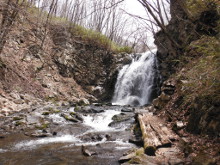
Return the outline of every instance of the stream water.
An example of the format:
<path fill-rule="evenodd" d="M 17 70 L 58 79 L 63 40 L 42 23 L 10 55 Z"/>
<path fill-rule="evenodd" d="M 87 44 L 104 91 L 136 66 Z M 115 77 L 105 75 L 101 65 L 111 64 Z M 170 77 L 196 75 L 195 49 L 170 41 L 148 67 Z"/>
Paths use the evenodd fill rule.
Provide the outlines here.
<path fill-rule="evenodd" d="M 56 164 L 93 165 L 113 165 L 119 164 L 118 159 L 122 156 L 124 152 L 136 146 L 128 142 L 129 138 L 131 135 L 131 126 L 134 121 L 133 117 L 133 112 L 123 113 L 121 111 L 122 107 L 115 106 L 109 107 L 101 107 L 89 106 L 86 108 L 96 109 L 98 113 L 89 113 L 85 112 L 79 113 L 76 114 L 81 115 L 83 122 L 74 122 L 66 120 L 61 113 L 69 114 L 74 113 L 73 108 L 65 109 L 58 113 L 52 113 L 48 115 L 42 115 L 42 109 L 38 109 L 33 112 L 23 112 L 16 114 L 16 117 L 22 117 L 22 122 L 26 120 L 26 123 L 18 126 L 14 126 L 17 121 L 13 121 L 14 115 L 7 119 L 10 121 L 5 121 L 5 124 L 11 123 L 10 127 L 14 127 L 14 131 L 3 138 L 0 138 L 0 165 L 49 165 Z M 129 120 L 121 120 L 123 121 L 113 123 L 112 117 L 120 115 L 129 116 Z M 96 152 L 93 156 L 89 157 L 82 154 L 82 145 L 84 145 L 89 152 Z M 39 123 L 50 123 L 48 127 L 44 129 L 36 129 Z M 110 122 L 114 125 L 109 126 Z"/>
<path fill-rule="evenodd" d="M 74 107 L 68 108 L 45 106 L 47 107 L 39 107 L 17 113 L 0 120 L 0 165 L 115 165 L 119 164 L 118 159 L 122 156 L 124 152 L 136 146 L 128 142 L 132 135 L 131 128 L 134 121 L 134 112 L 133 108 L 122 106 L 99 106 L 92 105 L 88 106 L 77 107 L 77 112 Z M 151 97 L 154 86 L 155 77 L 157 76 L 157 68 L 155 55 L 154 52 L 148 52 L 138 56 L 134 56 L 132 63 L 123 67 L 118 76 L 113 102 L 118 105 L 143 105 L 150 102 Z M 82 146 L 85 146 L 86 150 L 95 154 L 86 157 L 82 150 Z"/>

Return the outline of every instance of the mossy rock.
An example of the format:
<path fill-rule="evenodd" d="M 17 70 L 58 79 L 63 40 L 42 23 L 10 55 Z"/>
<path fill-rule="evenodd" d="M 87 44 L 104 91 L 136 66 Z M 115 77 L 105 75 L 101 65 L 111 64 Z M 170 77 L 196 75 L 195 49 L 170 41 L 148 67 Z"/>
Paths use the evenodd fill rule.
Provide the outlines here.
<path fill-rule="evenodd" d="M 16 121 L 15 126 L 19 126 L 25 124 L 24 122 L 20 121 Z"/>
<path fill-rule="evenodd" d="M 57 109 L 53 110 L 53 113 L 60 113 L 61 111 Z"/>
<path fill-rule="evenodd" d="M 79 122 L 75 117 L 70 116 L 67 114 L 61 114 L 62 117 L 68 121 L 74 122 L 76 122 L 74 123 Z"/>
<path fill-rule="evenodd" d="M 16 116 L 17 117 L 13 117 L 14 122 L 15 121 L 22 120 L 24 118 L 20 117 Z"/>
<path fill-rule="evenodd" d="M 81 108 L 80 106 L 76 106 L 74 109 L 74 111 L 78 112 L 79 110 L 80 112 Z"/>
<path fill-rule="evenodd" d="M 200 17 L 201 13 L 205 12 L 203 11 L 214 10 L 219 10 L 218 5 L 219 7 L 219 0 L 204 0 L 206 1 L 202 0 L 186 0 L 186 8 L 189 13 L 189 16 L 195 19 L 198 19 Z"/>
<path fill-rule="evenodd" d="M 76 114 L 76 112 L 71 112 L 69 113 L 71 116 L 75 116 Z"/>
<path fill-rule="evenodd" d="M 145 152 L 143 147 L 136 150 L 136 156 L 140 156 L 141 155 L 145 153 L 143 152 Z"/>
<path fill-rule="evenodd" d="M 50 115 L 50 112 L 43 112 L 42 115 L 46 115 L 44 116 Z"/>
<path fill-rule="evenodd" d="M 43 130 L 47 128 L 49 128 L 50 123 L 42 123 L 42 125 L 37 125 L 34 127 L 40 130 Z"/>

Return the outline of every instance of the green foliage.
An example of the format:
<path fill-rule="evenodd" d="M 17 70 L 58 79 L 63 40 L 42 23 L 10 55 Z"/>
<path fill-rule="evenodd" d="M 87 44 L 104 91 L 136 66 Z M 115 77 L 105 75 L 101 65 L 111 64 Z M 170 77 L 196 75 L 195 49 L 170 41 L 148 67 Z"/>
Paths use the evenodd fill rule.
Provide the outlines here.
<path fill-rule="evenodd" d="M 115 43 L 106 36 L 101 33 L 84 27 L 76 24 L 74 24 L 63 17 L 53 16 L 55 15 L 50 15 L 49 20 L 50 23 L 57 24 L 61 24 L 65 26 L 69 26 L 70 27 L 69 30 L 73 36 L 74 38 L 78 38 L 81 40 L 80 41 L 84 42 L 89 45 L 96 46 L 101 49 L 105 49 L 117 53 L 125 52 L 126 53 L 132 53 L 133 49 L 131 47 L 125 46 L 119 46 L 119 45 Z M 32 16 L 40 18 L 41 21 L 46 21 L 46 20 L 48 16 L 48 12 L 44 11 L 42 11 L 36 7 L 34 6 L 32 6 L 28 5 L 30 6 L 27 10 Z"/>
<path fill-rule="evenodd" d="M 106 36 L 99 32 L 89 29 L 83 27 L 79 25 L 72 25 L 70 29 L 70 31 L 74 37 L 78 37 L 79 38 L 88 44 L 89 44 L 105 49 L 112 51 L 116 53 L 127 52 L 125 53 L 130 53 L 132 52 L 132 48 L 127 46 L 123 47 L 122 47 L 118 45 L 112 41 Z"/>
<path fill-rule="evenodd" d="M 117 47 L 113 48 L 113 52 L 114 51 L 117 53 L 123 53 L 121 52 L 129 53 L 129 54 L 133 52 L 133 49 L 130 47 L 126 46 L 122 47 L 116 46 Z"/>
<path fill-rule="evenodd" d="M 220 102 L 220 67 L 220 44 L 219 40 L 214 37 L 208 37 L 204 36 L 200 39 L 191 43 L 191 44 L 188 48 L 187 53 L 193 56 L 199 57 L 185 67 L 187 71 L 180 74 L 179 77 L 180 78 L 185 80 L 185 83 L 182 84 L 182 94 L 186 96 L 185 98 L 185 102 L 192 102 L 196 100 L 200 100 L 199 103 L 202 99 L 204 104 L 215 103 L 216 103 Z"/>

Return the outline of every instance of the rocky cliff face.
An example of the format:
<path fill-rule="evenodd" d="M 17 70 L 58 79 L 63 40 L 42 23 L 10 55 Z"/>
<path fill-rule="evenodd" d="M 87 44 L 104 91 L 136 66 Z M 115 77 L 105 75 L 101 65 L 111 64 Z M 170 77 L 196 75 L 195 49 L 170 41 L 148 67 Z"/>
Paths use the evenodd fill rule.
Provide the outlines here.
<path fill-rule="evenodd" d="M 201 1 L 194 2 L 190 0 L 185 0 L 181 1 L 175 0 L 171 0 L 170 10 L 171 14 L 171 19 L 169 23 L 166 27 L 168 33 L 172 39 L 177 45 L 172 42 L 162 30 L 158 32 L 155 37 L 155 43 L 158 48 L 158 57 L 160 64 L 161 62 L 160 68 L 162 75 L 165 80 L 179 68 L 177 66 L 183 61 L 181 61 L 187 47 L 191 42 L 199 39 L 202 35 L 215 36 L 219 33 L 219 29 L 217 29 L 218 25 L 219 17 L 219 8 L 219 4 L 208 0 L 203 2 Z"/>
<path fill-rule="evenodd" d="M 219 136 L 220 129 L 219 101 L 219 84 L 220 78 L 218 73 L 219 69 L 220 42 L 219 38 L 220 30 L 220 6 L 219 1 L 212 1 L 208 0 L 204 1 L 197 1 L 185 0 L 183 1 L 171 0 L 171 14 L 172 18 L 166 28 L 168 33 L 172 36 L 172 38 L 177 44 L 176 46 L 166 35 L 163 31 L 158 32 L 155 37 L 156 38 L 155 42 L 158 48 L 158 56 L 160 64 L 160 70 L 162 74 L 163 80 L 168 80 L 164 83 L 163 88 L 172 87 L 172 94 L 168 93 L 168 95 L 162 88 L 162 93 L 160 97 L 154 101 L 155 106 L 162 111 L 168 113 L 170 117 L 170 120 L 177 121 L 181 120 L 185 123 L 187 131 L 200 134 L 208 134 L 214 136 Z M 167 82 L 174 82 L 170 85 L 167 85 Z"/>
<path fill-rule="evenodd" d="M 50 33 L 54 44 L 53 51 L 53 59 L 57 66 L 58 66 L 59 72 L 62 76 L 67 77 L 73 78 L 85 91 L 99 98 L 102 97 L 103 93 L 107 91 L 104 88 L 108 82 L 108 78 L 113 70 L 115 70 L 115 60 L 114 56 L 115 56 L 112 52 L 92 44 L 93 43 L 86 43 L 81 41 L 71 34 L 68 30 L 61 26 L 52 26 L 50 29 Z"/>
<path fill-rule="evenodd" d="M 45 28 L 42 24 L 34 22 L 31 18 L 25 17 L 15 23 L 9 35 L 5 46 L 1 55 L 0 68 L 0 110 L 5 116 L 15 110 L 19 110 L 37 105 L 42 105 L 45 101 L 49 101 L 53 103 L 66 105 L 72 102 L 77 102 L 81 99 L 86 99 L 90 101 L 95 101 L 105 95 L 111 94 L 112 87 L 109 87 L 109 81 L 111 76 L 116 69 L 115 60 L 117 55 L 113 54 L 110 50 L 105 49 L 89 42 L 85 43 L 81 38 L 73 35 L 65 26 L 58 24 L 50 24 Z M 86 104 L 89 102 L 84 100 Z M 42 44 L 43 39 L 44 43 Z"/>

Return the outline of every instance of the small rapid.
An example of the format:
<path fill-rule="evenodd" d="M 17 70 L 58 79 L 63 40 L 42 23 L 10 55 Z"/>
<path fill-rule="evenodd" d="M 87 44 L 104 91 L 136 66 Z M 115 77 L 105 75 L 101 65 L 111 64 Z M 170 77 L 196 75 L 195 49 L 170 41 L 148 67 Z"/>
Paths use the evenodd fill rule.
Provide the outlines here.
<path fill-rule="evenodd" d="M 134 55 L 133 58 L 132 63 L 126 65 L 120 70 L 115 87 L 114 95 L 113 98 L 112 103 L 118 105 L 126 105 L 139 106 L 147 104 L 151 102 L 152 100 L 152 93 L 154 92 L 155 88 L 156 81 L 158 77 L 157 61 L 156 56 L 156 50 L 154 50 L 142 54 L 140 55 Z"/>
<path fill-rule="evenodd" d="M 120 111 L 113 110 L 109 110 L 102 113 L 93 115 L 88 115 L 83 117 L 84 121 L 84 124 L 91 127 L 92 129 L 91 131 L 101 132 L 102 131 L 116 131 L 116 129 L 112 127 L 109 127 L 109 124 L 113 121 L 112 118 L 115 114 L 116 115 L 120 114 Z"/>
<path fill-rule="evenodd" d="M 72 107 L 56 113 L 52 113 L 48 115 L 42 115 L 42 110 L 40 109 L 31 112 L 27 116 L 25 120 L 29 121 L 31 126 L 38 120 L 44 123 L 50 123 L 48 128 L 40 129 L 36 128 L 30 129 L 26 129 L 24 133 L 17 133 L 7 136 L 6 138 L 0 139 L 0 164 L 10 161 L 16 162 L 18 164 L 28 164 L 28 160 L 33 161 L 33 164 L 40 164 L 43 162 L 52 162 L 56 163 L 63 162 L 63 160 L 68 160 L 69 164 L 85 164 L 89 159 L 93 165 L 101 160 L 103 165 L 109 163 L 114 164 L 118 164 L 117 160 L 122 156 L 123 152 L 133 147 L 133 144 L 129 143 L 130 131 L 130 125 L 133 121 L 133 119 L 122 121 L 116 121 L 113 119 L 117 116 L 121 117 L 122 116 L 131 115 L 131 111 L 126 113 L 121 111 L 123 109 L 119 106 L 101 107 L 92 106 L 82 107 L 84 110 L 77 112 Z M 72 114 L 77 114 L 82 117 L 81 121 L 75 123 L 65 119 L 63 114 L 69 115 Z M 98 154 L 86 159 L 81 150 L 83 145 L 89 150 L 93 151 Z M 89 108 L 94 110 L 96 113 L 85 111 L 89 109 Z M 16 152 L 16 157 L 12 157 Z"/>

